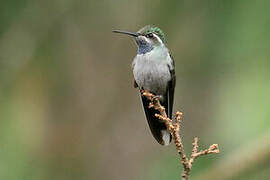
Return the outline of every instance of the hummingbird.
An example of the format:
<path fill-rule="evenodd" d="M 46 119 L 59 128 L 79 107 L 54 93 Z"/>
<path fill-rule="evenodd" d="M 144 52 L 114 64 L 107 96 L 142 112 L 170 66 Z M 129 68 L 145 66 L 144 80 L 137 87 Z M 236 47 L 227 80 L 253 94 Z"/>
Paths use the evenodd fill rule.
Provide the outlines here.
<path fill-rule="evenodd" d="M 151 25 L 147 25 L 142 28 L 137 32 L 132 32 L 116 30 L 113 30 L 114 33 L 119 33 L 128 35 L 134 38 L 138 48 L 137 50 L 137 54 L 134 59 L 132 64 L 132 68 L 134 77 L 134 88 L 139 88 L 139 90 L 144 90 L 148 91 L 158 97 L 161 105 L 165 107 L 166 112 L 169 118 L 172 118 L 172 114 L 174 98 L 174 93 L 176 81 L 175 68 L 175 64 L 173 59 L 166 45 L 165 35 L 161 29 L 155 26 Z M 172 137 L 166 126 L 164 122 L 154 115 L 160 113 L 153 108 L 149 108 L 150 99 L 149 100 L 141 94 L 141 98 L 147 121 L 153 136 L 159 144 L 164 145 L 169 145 L 171 141 Z"/>

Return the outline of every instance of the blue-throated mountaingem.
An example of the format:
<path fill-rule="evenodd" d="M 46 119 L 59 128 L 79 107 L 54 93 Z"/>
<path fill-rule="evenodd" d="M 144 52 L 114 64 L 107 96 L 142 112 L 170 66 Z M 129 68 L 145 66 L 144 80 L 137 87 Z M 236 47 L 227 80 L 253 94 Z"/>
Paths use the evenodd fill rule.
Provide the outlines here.
<path fill-rule="evenodd" d="M 175 72 L 174 61 L 166 45 L 165 35 L 159 27 L 148 25 L 141 29 L 137 32 L 131 32 L 115 30 L 112 32 L 126 34 L 134 37 L 138 48 L 137 54 L 133 61 L 132 66 L 134 78 L 134 87 L 137 88 L 137 87 L 141 90 L 146 90 L 150 92 L 159 97 L 160 103 L 165 107 L 168 117 L 172 119 L 172 115 L 174 96 L 174 92 L 176 80 Z M 171 136 L 166 127 L 165 123 L 157 118 L 155 114 L 159 112 L 153 108 L 149 108 L 150 101 L 145 97 L 141 95 L 142 102 L 147 120 L 151 131 L 155 139 L 162 145 L 168 145 L 171 141 Z"/>

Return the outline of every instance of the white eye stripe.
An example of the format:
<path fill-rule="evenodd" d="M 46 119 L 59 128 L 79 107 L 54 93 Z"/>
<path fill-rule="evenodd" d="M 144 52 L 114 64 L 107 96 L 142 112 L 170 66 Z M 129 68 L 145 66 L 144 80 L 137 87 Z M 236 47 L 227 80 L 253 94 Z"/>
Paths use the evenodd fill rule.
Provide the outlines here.
<path fill-rule="evenodd" d="M 153 33 L 153 36 L 158 39 L 159 43 L 163 44 L 162 43 L 162 41 L 159 37 L 159 36 Z"/>

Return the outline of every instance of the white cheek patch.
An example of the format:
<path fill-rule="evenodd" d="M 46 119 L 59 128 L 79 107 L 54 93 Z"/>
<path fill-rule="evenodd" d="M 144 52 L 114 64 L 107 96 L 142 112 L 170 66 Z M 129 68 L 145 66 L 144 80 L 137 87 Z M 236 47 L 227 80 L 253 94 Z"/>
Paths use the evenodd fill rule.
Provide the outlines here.
<path fill-rule="evenodd" d="M 160 40 L 159 36 L 153 33 L 154 36 L 159 42 L 161 45 L 163 43 L 161 39 Z"/>

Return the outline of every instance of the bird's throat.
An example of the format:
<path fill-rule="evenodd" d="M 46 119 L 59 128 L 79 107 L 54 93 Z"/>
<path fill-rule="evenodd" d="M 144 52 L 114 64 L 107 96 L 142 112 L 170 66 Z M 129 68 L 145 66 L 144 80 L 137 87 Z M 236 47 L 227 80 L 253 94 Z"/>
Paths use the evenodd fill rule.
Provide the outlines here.
<path fill-rule="evenodd" d="M 151 45 L 147 43 L 143 42 L 139 42 L 141 41 L 137 42 L 138 46 L 138 52 L 136 53 L 141 54 L 145 54 L 153 50 L 154 47 Z"/>

